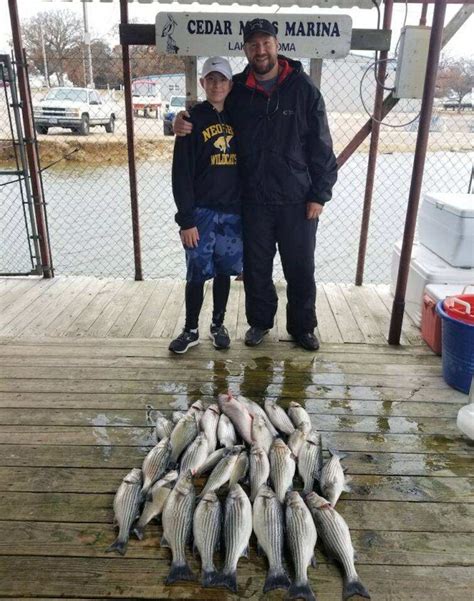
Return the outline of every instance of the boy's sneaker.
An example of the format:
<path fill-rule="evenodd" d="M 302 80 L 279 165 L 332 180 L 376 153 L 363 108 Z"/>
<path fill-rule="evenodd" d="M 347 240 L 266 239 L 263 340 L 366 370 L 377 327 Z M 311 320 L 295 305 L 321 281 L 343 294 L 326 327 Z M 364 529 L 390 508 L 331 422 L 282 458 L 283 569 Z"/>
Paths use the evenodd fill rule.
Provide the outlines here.
<path fill-rule="evenodd" d="M 185 353 L 188 349 L 199 344 L 199 333 L 183 330 L 183 332 L 175 339 L 171 342 L 168 348 L 172 352 L 177 354 L 181 354 Z"/>
<path fill-rule="evenodd" d="M 210 332 L 210 337 L 213 342 L 213 346 L 217 349 L 226 349 L 230 347 L 230 339 L 228 331 L 224 325 L 219 326 L 211 325 Z"/>

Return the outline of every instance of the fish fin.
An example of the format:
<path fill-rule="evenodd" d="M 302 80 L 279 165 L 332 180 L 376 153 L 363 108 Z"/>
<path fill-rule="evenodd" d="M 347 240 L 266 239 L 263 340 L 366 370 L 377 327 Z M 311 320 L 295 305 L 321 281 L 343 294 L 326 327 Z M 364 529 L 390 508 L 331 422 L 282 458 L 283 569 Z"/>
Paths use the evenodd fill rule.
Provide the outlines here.
<path fill-rule="evenodd" d="M 318 567 L 317 566 L 317 563 L 316 556 L 313 554 L 312 558 L 311 556 L 310 565 L 314 568 Z"/>
<path fill-rule="evenodd" d="M 203 587 L 212 587 L 218 575 L 217 571 L 213 570 L 203 570 L 202 572 L 202 576 L 201 583 Z"/>
<path fill-rule="evenodd" d="M 348 599 L 351 597 L 357 595 L 369 599 L 371 598 L 368 591 L 359 579 L 351 581 L 344 580 L 343 595 L 344 600 Z"/>
<path fill-rule="evenodd" d="M 118 538 L 106 549 L 106 553 L 112 552 L 116 552 L 123 556 L 126 552 L 128 541 L 129 540 L 123 540 L 119 538 Z"/>
<path fill-rule="evenodd" d="M 249 546 L 247 545 L 245 549 L 243 551 L 240 557 L 246 557 L 244 558 L 249 559 Z"/>
<path fill-rule="evenodd" d="M 290 586 L 290 581 L 284 569 L 282 567 L 281 571 L 277 571 L 271 570 L 268 571 L 263 590 L 264 593 L 268 592 L 272 590 L 281 588 L 287 590 Z"/>
<path fill-rule="evenodd" d="M 138 539 L 139 540 L 143 540 L 144 536 L 144 529 L 141 527 L 137 526 L 133 528 L 133 532 Z"/>
<path fill-rule="evenodd" d="M 196 578 L 194 574 L 187 563 L 181 564 L 172 563 L 170 571 L 166 580 L 166 584 L 168 585 L 178 581 L 189 580 L 195 580 Z"/>
<path fill-rule="evenodd" d="M 160 546 L 166 548 L 171 548 L 169 543 L 165 537 L 164 534 L 161 538 L 160 542 Z"/>
<path fill-rule="evenodd" d="M 350 492 L 352 491 L 352 487 L 350 484 L 352 480 L 353 479 L 349 476 L 347 477 L 346 477 L 344 482 L 343 489 L 346 492 Z"/>
<path fill-rule="evenodd" d="M 151 494 L 150 488 L 151 488 L 150 484 L 144 484 L 140 492 L 140 498 L 141 502 L 147 500 L 149 492 Z"/>
<path fill-rule="evenodd" d="M 235 593 L 237 592 L 237 584 L 236 571 L 232 571 L 234 572 L 226 573 L 222 572 L 222 573 L 216 575 L 212 582 L 209 586 L 216 587 L 226 587 L 231 591 Z"/>
<path fill-rule="evenodd" d="M 316 601 L 316 598 L 308 582 L 304 584 L 300 584 L 292 583 L 288 590 L 288 599 L 303 599 L 306 601 Z"/>
<path fill-rule="evenodd" d="M 328 451 L 331 455 L 332 456 L 339 458 L 339 460 L 341 460 L 347 457 L 347 454 L 342 453 L 334 448 L 328 447 Z"/>

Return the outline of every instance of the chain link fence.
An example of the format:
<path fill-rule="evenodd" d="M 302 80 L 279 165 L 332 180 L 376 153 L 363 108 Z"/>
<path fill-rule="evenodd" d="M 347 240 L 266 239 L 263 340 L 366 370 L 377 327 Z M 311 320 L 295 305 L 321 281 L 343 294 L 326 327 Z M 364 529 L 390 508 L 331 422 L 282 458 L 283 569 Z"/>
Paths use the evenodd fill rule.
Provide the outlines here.
<path fill-rule="evenodd" d="M 54 73 L 49 69 L 49 88 L 45 86 L 44 56 L 29 54 L 31 81 L 49 222 L 52 251 L 56 273 L 65 274 L 130 277 L 134 272 L 121 53 L 117 38 L 114 45 L 99 39 L 91 43 L 90 63 L 88 49 L 81 44 L 63 57 L 51 57 Z M 180 58 L 159 56 L 153 47 L 131 47 L 135 138 L 144 278 L 184 277 L 184 259 L 174 218 L 175 209 L 171 188 L 171 168 L 174 138 L 166 134 L 169 127 L 168 112 L 176 112 L 185 92 L 184 65 Z M 390 267 L 393 245 L 402 236 L 417 130 L 416 119 L 421 102 L 401 100 L 382 125 L 365 271 L 365 282 L 385 283 L 390 281 Z M 317 255 L 317 279 L 323 282 L 350 282 L 354 281 L 367 166 L 369 142 L 368 138 L 340 171 L 333 198 L 324 211 L 318 232 Z M 323 62 L 321 87 L 326 102 L 336 153 L 342 150 L 368 118 L 363 105 L 372 110 L 375 88 L 373 58 L 351 54 L 344 59 Z M 444 109 L 442 103 L 435 106 L 424 178 L 424 189 L 445 192 L 467 192 L 472 162 L 471 156 L 474 115 L 471 109 L 460 112 Z M 2 246 L 9 246 L 18 235 L 17 226 L 10 229 L 12 211 L 21 211 L 21 203 L 8 185 L 0 189 L 2 206 Z M 0 159 L 3 166 L 11 159 L 3 117 L 5 110 L 3 99 L 0 103 Z M 13 254 L 7 251 L 2 257 L 2 270 L 17 268 Z M 243 59 L 230 58 L 235 73 L 242 70 L 247 62 Z M 62 111 L 71 119 L 67 128 L 59 128 Z M 47 126 L 44 117 L 48 111 L 59 123 Z M 63 99 L 54 99 L 57 86 L 66 88 Z M 66 99 L 77 93 L 82 94 L 80 102 Z M 77 90 L 89 86 L 92 71 L 94 90 Z M 275 271 L 277 279 L 283 276 L 277 260 Z M 309 73 L 309 60 L 302 60 L 305 70 Z M 393 79 L 393 68 L 386 85 L 390 86 Z M 199 58 L 198 70 L 204 59 Z"/>

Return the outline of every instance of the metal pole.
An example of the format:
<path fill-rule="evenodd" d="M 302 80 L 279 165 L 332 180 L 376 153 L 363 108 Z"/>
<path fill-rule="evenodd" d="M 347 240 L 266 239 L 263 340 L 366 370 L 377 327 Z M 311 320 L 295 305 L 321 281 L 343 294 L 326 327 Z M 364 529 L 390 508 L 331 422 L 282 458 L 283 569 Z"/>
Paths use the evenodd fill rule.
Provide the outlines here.
<path fill-rule="evenodd" d="M 428 3 L 423 1 L 421 14 L 420 19 L 420 23 L 419 21 L 420 26 L 426 26 L 427 22 L 427 19 Z"/>
<path fill-rule="evenodd" d="M 42 50 L 44 69 L 45 76 L 46 86 L 48 89 L 50 87 L 49 80 L 49 76 L 47 62 L 45 45 L 44 38 L 43 27 L 41 23 L 40 24 L 41 40 Z"/>
<path fill-rule="evenodd" d="M 436 4 L 434 10 L 424 87 L 419 124 L 407 210 L 403 240 L 396 288 L 392 311 L 388 341 L 392 345 L 399 345 L 405 306 L 405 297 L 418 209 L 428 142 L 436 78 L 443 35 L 443 26 L 446 10 L 446 0 L 439 0 Z"/>
<path fill-rule="evenodd" d="M 25 144 L 31 181 L 32 196 L 34 202 L 36 225 L 38 234 L 42 269 L 44 278 L 53 278 L 50 247 L 48 241 L 44 203 L 44 199 L 41 186 L 39 164 L 34 138 L 34 131 L 32 111 L 28 90 L 27 72 L 25 67 L 26 63 L 26 58 L 22 47 L 21 30 L 16 0 L 9 0 L 9 7 L 14 53 L 16 62 L 17 76 L 21 101 L 21 105 L 25 137 Z"/>
<path fill-rule="evenodd" d="M 88 27 L 88 22 L 87 5 L 85 1 L 86 0 L 82 0 L 83 6 L 83 11 L 84 33 L 84 43 L 87 49 L 87 61 L 88 69 L 89 87 L 94 88 L 92 61 L 90 42 L 90 35 Z"/>
<path fill-rule="evenodd" d="M 139 281 L 143 280 L 141 257 L 140 231 L 137 180 L 135 157 L 134 132 L 133 112 L 131 82 L 129 46 L 122 44 L 122 53 L 125 107 L 127 139 L 130 191 L 132 226 L 134 252 L 135 280 Z M 120 0 L 121 24 L 128 24 L 128 0 Z"/>
<path fill-rule="evenodd" d="M 360 234 L 357 266 L 355 284 L 360 287 L 363 282 L 364 269 L 368 237 L 369 226 L 377 160 L 378 146 L 380 134 L 380 122 L 382 119 L 382 110 L 384 89 L 383 87 L 386 75 L 388 51 L 381 51 L 379 58 L 380 61 L 377 68 L 377 76 L 372 125 L 365 191 Z M 393 0 L 386 0 L 384 7 L 383 29 L 390 30 L 393 10 Z"/>

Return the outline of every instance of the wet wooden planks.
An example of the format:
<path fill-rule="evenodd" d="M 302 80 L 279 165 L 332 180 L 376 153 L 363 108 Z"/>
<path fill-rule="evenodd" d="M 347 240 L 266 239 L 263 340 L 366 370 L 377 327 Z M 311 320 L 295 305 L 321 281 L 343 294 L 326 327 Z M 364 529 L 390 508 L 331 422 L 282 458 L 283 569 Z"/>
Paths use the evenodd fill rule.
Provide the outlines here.
<path fill-rule="evenodd" d="M 28 338 L 45 336 L 54 337 L 169 338 L 180 332 L 184 322 L 184 282 L 168 279 L 141 282 L 84 277 L 60 276 L 49 281 L 36 278 L 0 278 L 0 336 Z M 390 316 L 390 299 L 385 286 L 357 287 L 339 284 L 320 284 L 317 305 L 320 326 L 318 332 L 324 342 L 381 344 L 386 341 Z M 233 341 L 242 340 L 247 326 L 245 316 L 245 298 L 242 282 L 233 280 L 227 312 L 226 323 Z M 279 307 L 274 328 L 269 335 L 270 340 L 289 340 L 285 320 L 286 290 L 283 281 L 276 284 L 279 300 Z M 212 287 L 207 284 L 200 324 L 201 331 L 206 338 L 212 310 Z M 409 317 L 405 316 L 402 344 L 421 344 L 420 334 Z"/>
<path fill-rule="evenodd" d="M 160 526 L 151 525 L 143 542 L 132 540 L 126 558 L 110 557 L 104 551 L 114 537 L 111 508 L 114 492 L 126 470 L 140 463 L 155 438 L 144 422 L 146 402 L 165 412 L 184 408 L 199 397 L 211 402 L 214 393 L 227 384 L 257 400 L 271 395 L 284 405 L 294 399 L 303 401 L 315 425 L 320 429 L 325 447 L 333 446 L 349 454 L 345 462 L 352 477 L 352 491 L 342 496 L 337 507 L 351 528 L 354 544 L 358 551 L 358 571 L 375 599 L 404 601 L 434 597 L 465 601 L 472 582 L 473 484 L 471 464 L 472 445 L 459 435 L 453 422 L 466 397 L 444 386 L 440 373 L 440 360 L 419 346 L 407 346 L 396 349 L 374 344 L 325 344 L 314 358 L 287 343 L 267 342 L 265 348 L 250 350 L 240 346 L 223 357 L 206 342 L 199 352 L 178 358 L 168 356 L 165 340 L 77 339 L 63 338 L 42 341 L 8 340 L 0 341 L 0 596 L 17 598 L 140 599 L 284 599 L 281 591 L 262 596 L 266 562 L 251 549 L 250 561 L 241 560 L 238 572 L 240 598 L 220 589 L 205 590 L 193 583 L 166 588 L 163 583 L 169 567 L 169 552 L 158 547 Z M 311 582 L 320 599 L 341 599 L 341 579 L 333 565 L 318 551 L 319 568 L 310 570 Z M 122 322 L 125 330 L 131 327 L 130 312 Z M 189 556 L 194 570 L 199 573 L 199 561 Z M 153 300 L 154 288 L 143 305 Z"/>

